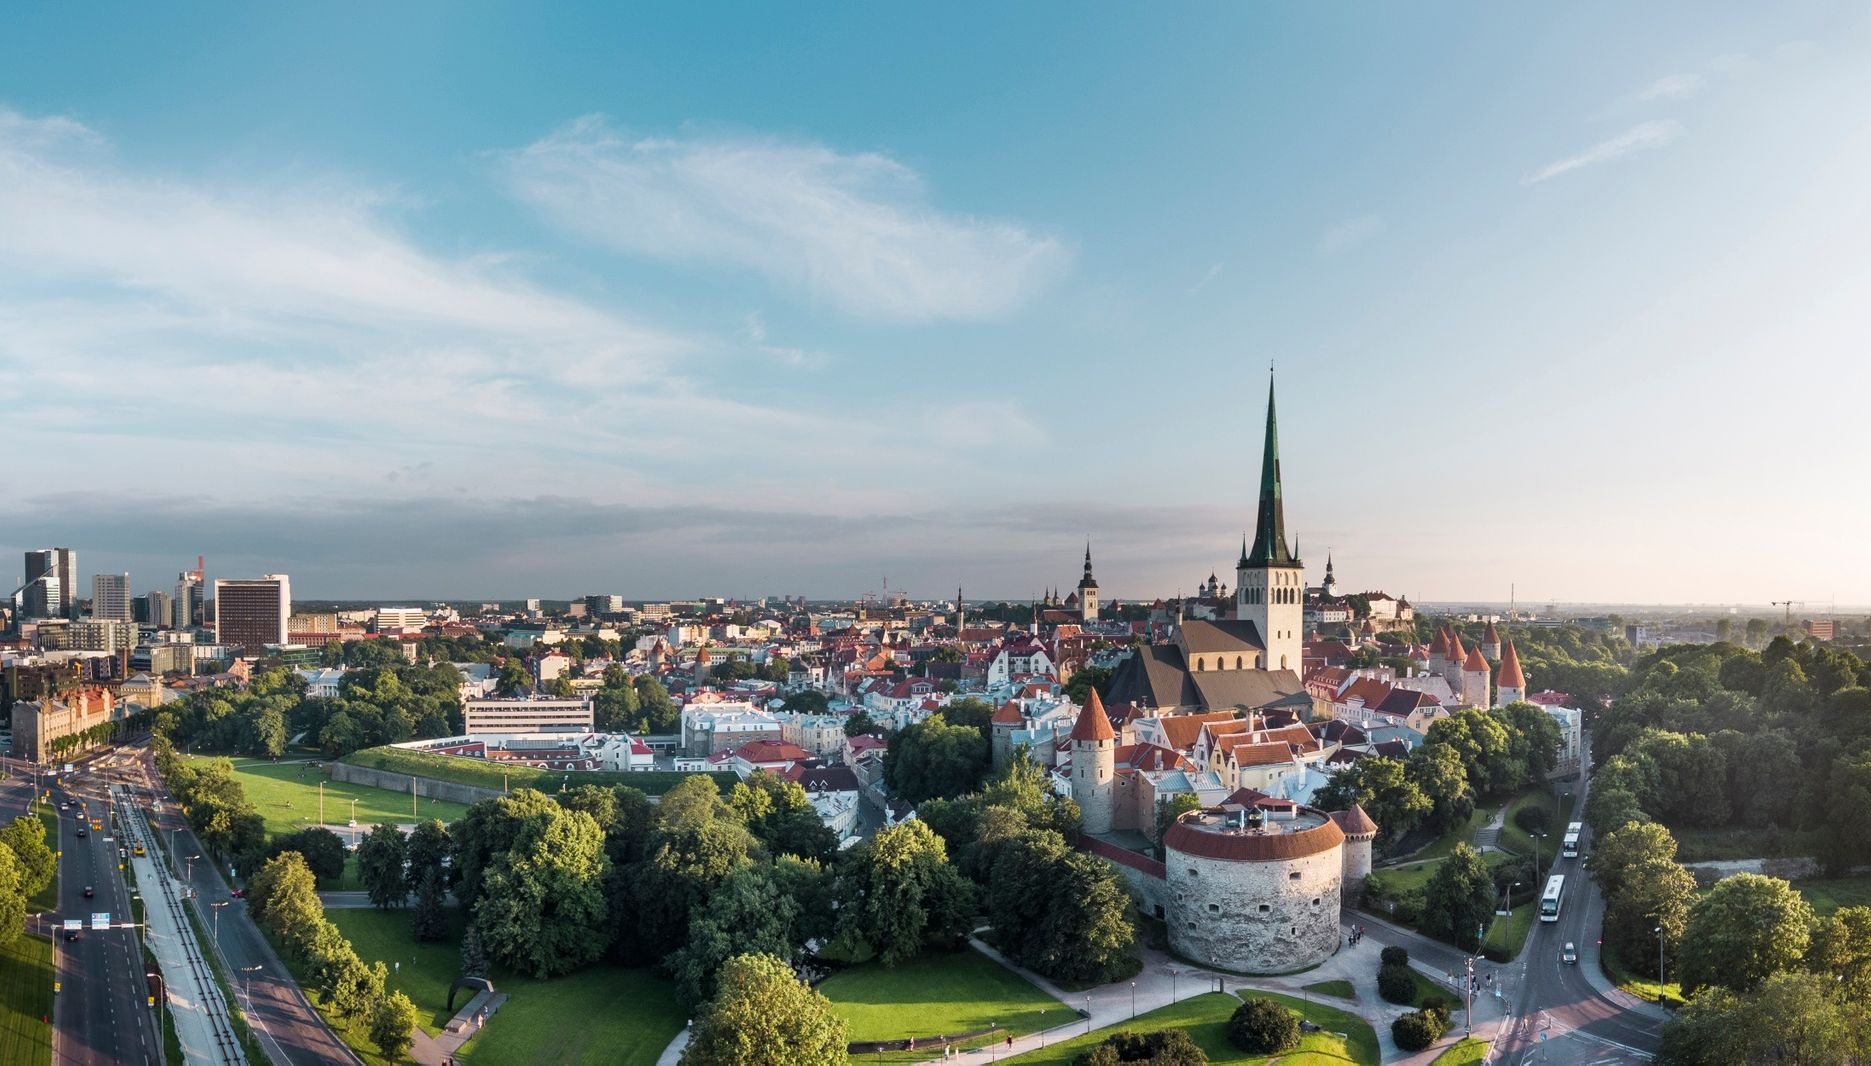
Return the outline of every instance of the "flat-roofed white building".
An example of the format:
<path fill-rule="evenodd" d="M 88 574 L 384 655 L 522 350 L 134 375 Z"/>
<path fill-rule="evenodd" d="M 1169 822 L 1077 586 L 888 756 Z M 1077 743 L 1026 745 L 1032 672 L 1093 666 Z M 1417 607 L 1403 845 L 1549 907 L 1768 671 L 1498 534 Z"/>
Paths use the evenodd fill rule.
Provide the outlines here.
<path fill-rule="evenodd" d="M 471 699 L 463 701 L 464 731 L 468 734 L 511 734 L 558 731 L 593 731 L 595 724 L 593 704 L 589 698 L 547 698 L 543 699 Z"/>

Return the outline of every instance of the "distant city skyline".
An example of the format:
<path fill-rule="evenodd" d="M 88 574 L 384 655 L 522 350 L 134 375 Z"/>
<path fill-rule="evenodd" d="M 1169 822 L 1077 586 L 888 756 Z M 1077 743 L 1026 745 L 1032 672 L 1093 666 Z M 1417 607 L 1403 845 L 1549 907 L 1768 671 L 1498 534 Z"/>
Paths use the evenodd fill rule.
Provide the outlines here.
<path fill-rule="evenodd" d="M 1087 537 L 1108 599 L 1165 597 L 1231 571 L 1241 530 L 1252 527 L 1267 364 L 1278 364 L 1288 521 L 1315 583 L 1331 549 L 1343 586 L 1447 602 L 1579 603 L 1871 603 L 1862 401 L 1870 331 L 1871 9 L 1821 5 L 1452 11 L 1248 7 L 985 9 L 906 5 L 736 12 L 409 4 L 376 10 L 123 9 L 102 23 L 53 6 L 16 10 L 0 47 L 0 389 L 21 458 L 5 471 L 4 557 L 52 544 L 76 549 L 81 576 L 129 571 L 133 596 L 164 589 L 204 551 L 211 579 L 286 572 L 304 599 L 861 594 L 888 578 L 914 595 L 1025 598 L 1072 585 Z"/>

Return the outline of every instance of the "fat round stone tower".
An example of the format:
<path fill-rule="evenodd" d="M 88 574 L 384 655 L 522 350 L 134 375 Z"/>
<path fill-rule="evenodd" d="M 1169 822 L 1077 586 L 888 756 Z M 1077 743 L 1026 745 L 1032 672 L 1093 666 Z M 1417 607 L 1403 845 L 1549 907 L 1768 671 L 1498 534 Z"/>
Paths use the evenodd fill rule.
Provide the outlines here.
<path fill-rule="evenodd" d="M 1316 965 L 1332 955 L 1340 944 L 1339 915 L 1346 835 L 1337 822 L 1323 811 L 1279 801 L 1266 806 L 1231 804 L 1183 814 L 1164 834 L 1166 878 L 1175 908 L 1166 920 L 1173 949 L 1197 962 L 1246 973 L 1285 973 Z"/>

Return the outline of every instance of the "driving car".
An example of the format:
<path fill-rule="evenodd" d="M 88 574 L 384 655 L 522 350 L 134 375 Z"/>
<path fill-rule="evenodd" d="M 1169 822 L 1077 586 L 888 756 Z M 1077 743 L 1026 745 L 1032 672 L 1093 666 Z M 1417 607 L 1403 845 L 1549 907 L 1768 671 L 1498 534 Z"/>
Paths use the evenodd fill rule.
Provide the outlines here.
<path fill-rule="evenodd" d="M 95 895 L 94 886 L 86 885 L 83 890 L 83 894 L 84 898 L 94 898 Z"/>
<path fill-rule="evenodd" d="M 230 899 L 240 899 L 244 898 L 245 894 L 244 888 L 235 888 L 230 893 Z"/>
<path fill-rule="evenodd" d="M 76 836 L 79 838 L 85 838 L 87 835 L 87 830 L 81 825 L 76 831 Z"/>
<path fill-rule="evenodd" d="M 65 930 L 64 939 L 68 942 L 76 941 L 79 937 L 79 932 L 76 930 Z"/>
<path fill-rule="evenodd" d="M 1576 965 L 1578 961 L 1578 954 L 1574 942 L 1566 942 L 1563 947 L 1560 953 L 1560 961 L 1565 964 Z"/>

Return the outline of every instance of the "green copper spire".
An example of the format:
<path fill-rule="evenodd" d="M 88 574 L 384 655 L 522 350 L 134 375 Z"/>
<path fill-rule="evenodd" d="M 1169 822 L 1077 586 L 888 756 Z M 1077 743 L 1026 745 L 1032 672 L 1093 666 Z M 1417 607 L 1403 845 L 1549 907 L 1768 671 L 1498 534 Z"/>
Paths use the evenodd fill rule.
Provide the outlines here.
<path fill-rule="evenodd" d="M 1255 534 L 1252 545 L 1244 557 L 1245 566 L 1298 566 L 1298 558 L 1289 548 L 1285 536 L 1281 477 L 1277 433 L 1277 423 L 1273 382 L 1270 376 L 1262 474 Z"/>

